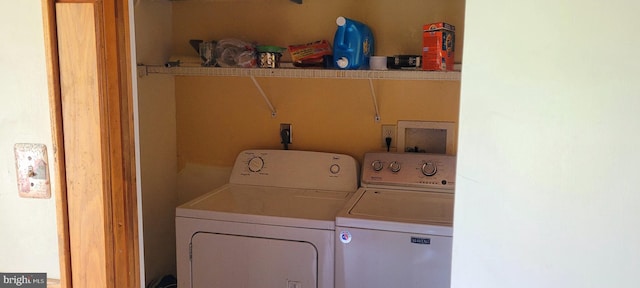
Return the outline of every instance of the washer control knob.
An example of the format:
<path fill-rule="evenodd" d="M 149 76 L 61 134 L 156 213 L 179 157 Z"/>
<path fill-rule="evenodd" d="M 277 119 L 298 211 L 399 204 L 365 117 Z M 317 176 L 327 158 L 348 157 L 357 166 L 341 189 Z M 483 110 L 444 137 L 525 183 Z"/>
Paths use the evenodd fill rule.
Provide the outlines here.
<path fill-rule="evenodd" d="M 392 172 L 396 173 L 400 171 L 401 169 L 401 164 L 396 161 L 394 161 L 390 163 L 389 168 Z"/>
<path fill-rule="evenodd" d="M 262 170 L 264 166 L 264 160 L 261 158 L 256 156 L 256 157 L 251 158 L 248 163 L 248 167 L 251 172 L 258 172 Z"/>
<path fill-rule="evenodd" d="M 332 164 L 329 169 L 332 174 L 338 174 L 340 171 L 340 166 L 337 164 Z"/>
<path fill-rule="evenodd" d="M 431 162 L 425 162 L 424 164 L 423 162 L 421 169 L 422 173 L 426 176 L 432 176 L 436 174 L 437 172 L 437 167 L 435 163 Z"/>
<path fill-rule="evenodd" d="M 371 163 L 371 164 L 374 171 L 381 171 L 383 168 L 383 164 L 380 160 L 376 160 Z"/>

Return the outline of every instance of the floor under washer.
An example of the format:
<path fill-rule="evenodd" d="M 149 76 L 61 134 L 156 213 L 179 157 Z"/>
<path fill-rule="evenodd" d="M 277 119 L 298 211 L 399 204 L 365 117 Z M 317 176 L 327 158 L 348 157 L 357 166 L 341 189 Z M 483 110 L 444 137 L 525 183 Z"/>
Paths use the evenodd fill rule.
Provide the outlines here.
<path fill-rule="evenodd" d="M 362 185 L 336 218 L 336 243 L 335 270 L 336 288 L 386 288 L 393 287 L 416 288 L 449 288 L 450 282 L 455 176 L 455 156 L 436 154 L 412 153 L 367 153 L 364 158 L 361 181 Z"/>
<path fill-rule="evenodd" d="M 287 150 L 246 150 L 239 154 L 234 164 L 229 183 L 176 208 L 176 247 L 178 287 L 220 287 L 255 288 L 272 287 L 295 288 L 334 288 L 335 216 L 358 188 L 358 163 L 353 157 L 341 154 Z"/>

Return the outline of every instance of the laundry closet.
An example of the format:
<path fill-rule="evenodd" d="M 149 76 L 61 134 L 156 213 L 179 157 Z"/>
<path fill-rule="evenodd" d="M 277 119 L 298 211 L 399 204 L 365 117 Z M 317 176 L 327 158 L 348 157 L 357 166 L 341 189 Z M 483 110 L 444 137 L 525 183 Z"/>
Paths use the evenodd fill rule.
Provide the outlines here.
<path fill-rule="evenodd" d="M 236 38 L 261 44 L 285 47 L 320 40 L 333 41 L 337 17 L 344 16 L 366 23 L 375 35 L 375 55 L 420 55 L 422 46 L 423 24 L 443 21 L 456 26 L 455 57 L 457 63 L 462 63 L 465 0 L 444 1 L 426 0 L 391 1 L 387 0 L 304 0 L 299 4 L 286 0 L 134 0 L 136 60 L 138 66 L 137 91 L 140 132 L 140 155 L 145 278 L 147 282 L 163 275 L 175 273 L 175 207 L 197 197 L 226 182 L 236 156 L 245 149 L 278 149 L 282 147 L 279 131 L 281 123 L 290 123 L 292 127 L 292 142 L 289 149 L 329 152 L 350 155 L 360 161 L 366 152 L 386 150 L 381 139 L 382 125 L 396 125 L 400 120 L 451 122 L 457 127 L 460 90 L 460 72 L 389 71 L 366 74 L 365 70 L 339 76 L 275 75 L 254 76 L 256 83 L 248 76 L 251 72 L 241 71 L 229 76 L 211 72 L 181 72 L 163 67 L 166 62 L 176 57 L 199 55 L 189 43 L 190 39 L 213 40 Z"/>

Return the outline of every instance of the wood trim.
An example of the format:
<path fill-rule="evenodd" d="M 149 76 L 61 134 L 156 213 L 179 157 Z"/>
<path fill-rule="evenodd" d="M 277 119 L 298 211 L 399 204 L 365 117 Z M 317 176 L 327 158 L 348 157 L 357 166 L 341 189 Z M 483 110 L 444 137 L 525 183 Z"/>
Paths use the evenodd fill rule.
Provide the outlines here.
<path fill-rule="evenodd" d="M 105 60 L 106 92 L 104 101 L 106 105 L 108 122 L 106 126 L 109 137 L 109 156 L 111 178 L 112 232 L 113 237 L 115 282 L 116 287 L 134 287 L 140 284 L 138 238 L 137 200 L 135 170 L 135 153 L 133 111 L 133 101 L 130 48 L 129 17 L 128 2 L 124 0 L 103 1 L 102 9 L 103 37 Z"/>
<path fill-rule="evenodd" d="M 58 209 L 60 244 L 61 287 L 140 287 L 140 275 L 135 153 L 133 111 L 133 101 L 128 0 L 84 1 L 60 0 L 42 0 L 44 16 L 50 98 L 56 147 L 56 169 L 60 170 L 57 177 L 60 189 Z"/>
<path fill-rule="evenodd" d="M 108 284 L 113 277 L 112 264 L 109 260 L 110 242 L 108 238 L 110 234 L 106 227 L 110 227 L 109 203 L 105 203 L 105 196 L 108 192 L 108 176 L 104 174 L 106 163 L 103 150 L 105 146 L 103 142 L 102 121 L 101 85 L 99 68 L 97 36 L 95 25 L 95 4 L 80 4 L 56 3 L 56 14 L 60 76 L 67 185 L 67 200 L 69 220 L 70 246 L 72 271 L 72 284 L 76 287 L 114 287 Z"/>
<path fill-rule="evenodd" d="M 102 2 L 102 0 L 55 0 L 56 3 L 87 3 L 96 4 Z"/>
<path fill-rule="evenodd" d="M 45 47 L 45 53 L 47 68 L 50 110 L 52 130 L 52 147 L 54 158 L 56 210 L 57 220 L 59 260 L 60 270 L 60 287 L 71 287 L 70 281 L 71 277 L 71 264 L 67 202 L 66 178 L 64 146 L 64 142 L 62 124 L 62 110 L 60 86 L 58 57 L 56 24 L 54 4 L 54 0 L 41 0 L 43 18 Z"/>

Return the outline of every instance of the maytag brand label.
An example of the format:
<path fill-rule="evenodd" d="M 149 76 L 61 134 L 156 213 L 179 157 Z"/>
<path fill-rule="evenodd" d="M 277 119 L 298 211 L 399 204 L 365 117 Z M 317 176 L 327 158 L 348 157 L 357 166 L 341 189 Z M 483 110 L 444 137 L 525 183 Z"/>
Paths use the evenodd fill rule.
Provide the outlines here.
<path fill-rule="evenodd" d="M 411 243 L 417 244 L 430 245 L 430 238 L 423 238 L 415 237 L 411 237 Z"/>
<path fill-rule="evenodd" d="M 46 288 L 47 282 L 47 278 L 46 273 L 0 273 L 0 288 L 13 288 L 17 287 L 22 288 Z"/>
<path fill-rule="evenodd" d="M 341 231 L 339 236 L 342 243 L 347 244 L 351 242 L 352 238 L 352 236 L 350 232 L 348 231 Z"/>

